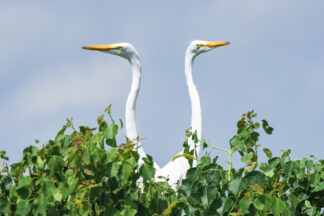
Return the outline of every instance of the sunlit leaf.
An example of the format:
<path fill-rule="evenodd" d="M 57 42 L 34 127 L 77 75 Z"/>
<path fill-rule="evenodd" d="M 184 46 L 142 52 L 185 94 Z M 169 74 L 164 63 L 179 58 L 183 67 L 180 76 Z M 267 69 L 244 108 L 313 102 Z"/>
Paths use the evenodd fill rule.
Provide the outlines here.
<path fill-rule="evenodd" d="M 108 125 L 104 130 L 104 138 L 106 139 L 106 143 L 110 146 L 115 147 L 117 146 L 115 136 L 117 135 L 118 131 L 118 126 L 114 124 L 110 124 L 112 125 Z"/>
<path fill-rule="evenodd" d="M 147 180 L 151 180 L 154 176 L 155 172 L 155 168 L 149 165 L 145 164 L 143 164 L 140 169 L 140 173 L 143 178 Z"/>
<path fill-rule="evenodd" d="M 239 202 L 240 210 L 245 214 L 249 213 L 248 209 L 249 209 L 250 204 L 251 200 L 249 198 L 243 197 Z"/>
<path fill-rule="evenodd" d="M 241 140 L 236 136 L 234 136 L 230 141 L 231 146 L 238 150 L 238 151 L 243 152 L 245 150 L 244 141 L 245 140 Z"/>
<path fill-rule="evenodd" d="M 29 213 L 31 209 L 29 202 L 25 200 L 18 200 L 17 205 L 17 207 L 15 211 L 15 215 L 20 216 L 25 216 L 25 215 L 27 216 Z"/>
<path fill-rule="evenodd" d="M 60 171 L 63 167 L 65 162 L 64 161 L 60 156 L 55 155 L 53 156 L 52 156 L 48 163 L 49 168 L 54 171 Z"/>
<path fill-rule="evenodd" d="M 264 196 L 261 196 L 257 197 L 254 201 L 254 206 L 259 210 L 264 211 L 265 209 L 265 198 Z"/>
<path fill-rule="evenodd" d="M 209 156 L 210 155 L 205 155 L 200 158 L 200 162 L 204 165 L 207 166 L 211 164 L 211 160 Z"/>
<path fill-rule="evenodd" d="M 319 185 L 315 187 L 313 191 L 316 192 L 322 191 L 323 190 L 324 192 L 324 181 L 319 184 Z"/>
<path fill-rule="evenodd" d="M 30 185 L 32 182 L 32 181 L 31 177 L 27 176 L 25 176 L 21 178 L 19 182 L 17 187 L 16 188 L 17 190 Z"/>
<path fill-rule="evenodd" d="M 241 159 L 241 162 L 246 163 L 251 160 L 254 154 L 255 153 L 250 153 L 243 155 Z"/>
<path fill-rule="evenodd" d="M 267 148 L 263 148 L 264 153 L 265 153 L 268 158 L 272 158 L 272 154 L 271 150 Z"/>
<path fill-rule="evenodd" d="M 283 213 L 287 207 L 286 206 L 285 202 L 280 199 L 276 198 L 274 198 L 273 201 L 271 208 L 271 211 L 276 215 Z"/>

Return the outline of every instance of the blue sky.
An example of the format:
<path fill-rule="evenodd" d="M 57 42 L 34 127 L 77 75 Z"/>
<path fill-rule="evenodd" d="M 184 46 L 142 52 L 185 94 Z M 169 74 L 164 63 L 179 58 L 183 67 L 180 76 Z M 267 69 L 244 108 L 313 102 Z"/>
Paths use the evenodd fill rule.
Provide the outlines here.
<path fill-rule="evenodd" d="M 130 42 L 135 46 L 141 57 L 143 73 L 142 85 L 137 105 L 137 117 L 144 148 L 162 167 L 180 150 L 185 137 L 184 130 L 190 126 L 190 103 L 184 76 L 184 53 L 188 42 L 194 39 L 214 41 L 230 41 L 231 45 L 213 50 L 196 58 L 193 70 L 194 78 L 200 94 L 203 114 L 203 137 L 212 144 L 228 148 L 228 141 L 236 130 L 235 124 L 243 112 L 253 109 L 259 114 L 259 119 L 266 118 L 275 129 L 273 136 L 261 135 L 261 146 L 270 148 L 278 155 L 282 149 L 292 149 L 292 158 L 307 157 L 312 154 L 322 159 L 324 155 L 323 138 L 324 102 L 324 54 L 323 1 L 276 0 L 268 1 L 253 0 L 239 1 L 195 1 L 179 2 L 168 0 L 159 2 L 145 1 L 128 2 L 116 1 L 68 1 L 44 2 L 32 1 L 0 1 L 0 27 L 1 31 L 0 66 L 0 149 L 6 150 L 13 163 L 21 158 L 23 149 L 38 139 L 43 143 L 54 136 L 68 117 L 73 117 L 75 124 L 95 126 L 97 116 L 101 115 L 107 105 L 112 104 L 114 118 L 124 118 L 124 108 L 131 81 L 130 63 L 118 57 L 106 54 L 82 50 L 81 46 L 125 42 Z M 217 152 L 223 161 L 227 160 L 225 153 Z"/>

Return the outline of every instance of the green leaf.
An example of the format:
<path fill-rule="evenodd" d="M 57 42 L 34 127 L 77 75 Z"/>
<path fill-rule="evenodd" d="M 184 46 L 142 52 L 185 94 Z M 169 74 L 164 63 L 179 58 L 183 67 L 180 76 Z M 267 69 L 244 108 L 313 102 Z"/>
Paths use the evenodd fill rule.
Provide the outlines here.
<path fill-rule="evenodd" d="M 269 170 L 269 165 L 267 163 L 263 162 L 260 164 L 260 168 L 259 166 L 260 170 L 262 170 L 264 172 L 268 170 Z"/>
<path fill-rule="evenodd" d="M 37 197 L 34 201 L 33 204 L 32 204 L 34 208 L 32 209 L 37 209 L 33 211 L 34 215 L 38 215 L 38 214 L 42 215 L 46 215 L 47 203 L 46 197 L 42 196 Z"/>
<path fill-rule="evenodd" d="M 321 179 L 324 179 L 324 171 L 322 171 L 321 174 Z"/>
<path fill-rule="evenodd" d="M 269 159 L 268 163 L 272 168 L 276 168 L 280 163 L 281 159 L 277 157 L 276 157 Z"/>
<path fill-rule="evenodd" d="M 269 194 L 264 194 L 265 202 L 265 209 L 264 207 L 265 211 L 266 211 L 270 210 L 272 205 L 273 201 L 275 198 L 271 198 L 273 197 Z"/>
<path fill-rule="evenodd" d="M 321 182 L 320 184 L 315 187 L 313 191 L 316 192 L 324 190 L 324 182 Z"/>
<path fill-rule="evenodd" d="M 106 160 L 106 154 L 105 150 L 100 148 L 101 149 L 96 149 L 93 151 L 91 151 L 91 157 L 92 165 L 96 167 L 96 168 L 104 165 Z"/>
<path fill-rule="evenodd" d="M 36 163 L 36 164 L 39 169 L 43 169 L 44 167 L 44 165 L 46 161 L 44 158 L 44 160 L 39 156 L 37 156 Z"/>
<path fill-rule="evenodd" d="M 115 136 L 117 135 L 118 131 L 118 126 L 114 124 L 110 124 L 112 125 L 108 125 L 104 130 L 104 138 L 106 139 L 106 143 L 110 146 L 115 147 L 117 146 Z"/>
<path fill-rule="evenodd" d="M 111 106 L 113 105 L 110 105 L 112 104 L 108 105 L 107 109 L 106 107 L 104 111 L 107 113 L 110 113 L 111 111 Z"/>
<path fill-rule="evenodd" d="M 272 133 L 274 129 L 273 128 L 269 126 L 268 122 L 266 120 L 262 120 L 262 126 L 264 130 L 267 134 L 272 134 Z"/>
<path fill-rule="evenodd" d="M 0 213 L 7 215 L 8 215 L 10 208 L 10 204 L 7 197 L 1 197 L 0 200 Z"/>
<path fill-rule="evenodd" d="M 281 156 L 282 159 L 284 159 L 288 157 L 289 157 L 289 156 L 291 152 L 291 151 L 289 148 L 286 152 L 285 150 Z"/>
<path fill-rule="evenodd" d="M 217 197 L 217 188 L 212 186 L 208 186 L 204 187 L 203 191 L 203 195 L 201 197 L 201 201 L 204 207 L 205 208 L 207 209 Z"/>
<path fill-rule="evenodd" d="M 51 197 L 55 189 L 55 184 L 49 181 L 45 181 L 47 182 L 44 182 L 42 186 L 42 190 L 43 192 L 46 197 Z M 67 181 L 68 179 L 68 183 L 72 182 L 68 177 Z"/>
<path fill-rule="evenodd" d="M 251 202 L 250 198 L 242 197 L 244 198 L 240 199 L 239 204 L 240 208 L 242 212 L 242 213 L 246 214 L 249 213 L 248 208 L 249 210 L 250 202 Z"/>
<path fill-rule="evenodd" d="M 205 166 L 207 166 L 211 164 L 211 160 L 209 156 L 210 155 L 205 155 L 200 158 L 200 162 Z"/>
<path fill-rule="evenodd" d="M 85 167 L 83 170 L 83 171 L 86 175 L 93 176 L 94 176 L 94 174 L 93 170 L 92 170 L 89 168 Z"/>
<path fill-rule="evenodd" d="M 60 190 L 58 189 L 56 189 L 53 194 L 53 196 L 54 200 L 60 202 L 62 200 L 62 196 L 63 196 Z"/>
<path fill-rule="evenodd" d="M 137 168 L 138 164 L 138 161 L 133 157 L 131 157 L 127 159 L 126 162 L 131 165 L 131 166 L 133 169 Z M 153 160 L 151 165 L 150 163 L 149 165 L 153 166 Z"/>
<path fill-rule="evenodd" d="M 71 127 L 72 123 L 72 117 L 71 119 L 67 119 L 67 122 L 57 134 L 57 136 L 63 135 L 65 132 L 67 128 Z"/>
<path fill-rule="evenodd" d="M 264 153 L 265 153 L 268 158 L 272 158 L 272 154 L 271 150 L 267 148 L 263 148 Z"/>
<path fill-rule="evenodd" d="M 116 162 L 113 163 L 108 165 L 107 169 L 108 175 L 108 177 L 116 177 L 118 173 L 119 167 L 118 163 Z"/>
<path fill-rule="evenodd" d="M 5 155 L 6 153 L 6 151 L 0 151 L 0 158 L 1 158 L 5 160 L 9 160 L 9 158 Z"/>
<path fill-rule="evenodd" d="M 153 166 L 153 161 L 152 156 L 148 155 L 145 155 L 147 156 L 143 158 L 143 161 L 147 164 Z"/>
<path fill-rule="evenodd" d="M 309 200 L 305 200 L 305 205 L 307 208 L 311 208 L 312 206 Z"/>
<path fill-rule="evenodd" d="M 270 177 L 274 176 L 274 172 L 273 169 L 271 169 L 263 173 L 266 175 L 266 176 L 272 178 Z"/>
<path fill-rule="evenodd" d="M 221 207 L 217 209 L 217 211 L 220 215 L 224 215 L 229 209 L 230 211 L 231 206 L 233 205 L 233 201 L 231 199 L 227 198 L 222 198 L 221 197 L 222 203 Z"/>
<path fill-rule="evenodd" d="M 23 199 L 25 200 L 29 198 L 31 194 L 31 191 L 32 189 L 28 187 L 24 187 L 16 190 L 19 198 Z"/>
<path fill-rule="evenodd" d="M 69 176 L 67 179 L 67 183 L 70 194 L 71 193 L 75 190 L 77 186 L 79 181 L 78 178 L 77 178 L 74 176 Z"/>
<path fill-rule="evenodd" d="M 17 187 L 16 188 L 17 190 L 30 185 L 32 182 L 31 178 L 29 176 L 25 176 L 21 178 L 19 182 Z"/>
<path fill-rule="evenodd" d="M 137 212 L 137 207 L 135 203 L 131 201 L 126 201 L 126 202 L 123 207 L 123 209 L 120 214 L 122 216 L 135 216 Z"/>
<path fill-rule="evenodd" d="M 93 135 L 92 137 L 92 141 L 96 146 L 96 147 L 100 149 L 104 149 L 104 141 L 103 132 L 98 132 L 98 133 Z M 96 150 L 98 150 L 97 148 Z"/>
<path fill-rule="evenodd" d="M 311 183 L 312 188 L 313 187 L 317 186 L 318 183 L 319 185 L 320 179 L 320 174 L 319 173 L 315 173 L 311 175 L 309 179 L 310 179 Z"/>
<path fill-rule="evenodd" d="M 254 204 L 255 208 L 257 208 L 259 210 L 263 211 L 267 210 L 265 208 L 265 196 L 263 195 L 258 197 L 254 200 Z"/>
<path fill-rule="evenodd" d="M 237 122 L 237 127 L 240 129 L 245 128 L 246 124 L 245 120 L 243 119 Z"/>
<path fill-rule="evenodd" d="M 298 199 L 295 195 L 291 194 L 290 194 L 288 198 L 289 200 L 288 202 L 290 206 L 291 211 L 294 212 L 295 212 L 296 209 L 299 203 Z"/>
<path fill-rule="evenodd" d="M 311 207 L 313 208 L 310 208 L 305 211 L 307 215 L 316 216 L 314 215 L 319 216 L 320 216 L 320 212 L 319 211 L 317 215 L 316 212 L 317 212 L 315 207 Z"/>
<path fill-rule="evenodd" d="M 67 198 L 69 194 L 69 190 L 68 189 L 65 185 L 64 183 L 59 183 L 59 185 L 57 189 L 62 194 L 62 198 L 63 200 Z"/>
<path fill-rule="evenodd" d="M 127 164 L 129 163 L 124 163 L 121 168 L 121 174 L 120 179 L 121 177 L 122 184 L 126 184 L 130 175 L 132 174 L 133 170 L 131 166 L 132 165 Z"/>
<path fill-rule="evenodd" d="M 116 208 L 112 207 L 107 207 L 105 210 L 103 215 L 106 216 L 115 215 L 113 216 L 117 215 L 115 216 L 120 216 L 120 213 Z"/>
<path fill-rule="evenodd" d="M 241 178 L 236 178 L 230 182 L 229 185 L 229 190 L 235 195 L 236 195 L 243 189 L 246 184 Z"/>
<path fill-rule="evenodd" d="M 264 185 L 265 183 L 265 178 L 266 178 L 264 174 L 258 171 L 254 171 L 247 173 L 245 177 L 243 178 L 250 184 L 257 184 Z"/>
<path fill-rule="evenodd" d="M 241 162 L 246 163 L 248 162 L 253 158 L 254 154 L 255 153 L 249 153 L 244 155 L 243 155 L 241 159 Z"/>
<path fill-rule="evenodd" d="M 48 165 L 49 169 L 50 169 L 55 172 L 55 171 L 59 171 L 62 170 L 63 166 L 64 168 L 64 163 L 65 163 L 63 159 L 59 156 L 56 155 L 52 156 L 48 163 Z"/>
<path fill-rule="evenodd" d="M 80 132 L 84 134 L 85 134 L 88 128 L 84 126 L 79 126 Z"/>
<path fill-rule="evenodd" d="M 91 214 L 92 212 L 92 207 L 90 202 L 84 202 L 81 207 L 80 210 L 80 215 L 84 216 L 93 215 Z"/>
<path fill-rule="evenodd" d="M 87 165 L 91 164 L 90 157 L 90 151 L 87 149 L 86 148 L 83 152 L 82 157 L 82 159 L 85 165 Z"/>
<path fill-rule="evenodd" d="M 154 176 L 155 172 L 155 168 L 149 165 L 145 164 L 143 164 L 140 169 L 140 173 L 142 177 L 146 180 L 151 180 Z"/>
<path fill-rule="evenodd" d="M 277 215 L 283 213 L 287 207 L 285 203 L 285 202 L 280 199 L 276 198 L 273 198 L 273 202 L 271 207 L 271 211 L 275 214 L 273 215 Z"/>
<path fill-rule="evenodd" d="M 119 118 L 120 125 L 120 129 L 124 128 L 123 127 L 123 123 L 122 119 Z"/>
<path fill-rule="evenodd" d="M 104 114 L 99 116 L 98 115 L 97 121 L 98 125 L 101 125 L 102 121 L 103 123 Z"/>
<path fill-rule="evenodd" d="M 244 141 L 245 140 L 241 140 L 236 136 L 234 136 L 230 141 L 231 146 L 238 150 L 238 151 L 243 152 L 245 150 Z"/>
<path fill-rule="evenodd" d="M 16 212 L 15 210 L 15 215 L 24 216 L 26 215 L 27 216 L 29 213 L 31 209 L 29 202 L 25 200 L 18 200 L 17 205 Z"/>

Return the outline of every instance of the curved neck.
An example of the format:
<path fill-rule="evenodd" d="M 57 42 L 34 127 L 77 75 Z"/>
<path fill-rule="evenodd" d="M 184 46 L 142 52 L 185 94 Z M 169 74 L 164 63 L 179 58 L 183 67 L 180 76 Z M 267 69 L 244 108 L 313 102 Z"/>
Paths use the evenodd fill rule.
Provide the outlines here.
<path fill-rule="evenodd" d="M 132 70 L 132 79 L 131 88 L 127 99 L 126 106 L 126 129 L 127 137 L 132 140 L 137 138 L 138 134 L 138 131 L 136 117 L 135 113 L 136 111 L 136 102 L 138 94 L 140 89 L 141 79 L 141 68 L 140 61 L 138 57 L 135 58 L 135 57 L 130 60 L 130 62 Z"/>
<path fill-rule="evenodd" d="M 127 99 L 126 106 L 126 112 L 125 116 L 126 122 L 126 131 L 127 137 L 131 140 L 132 140 L 136 139 L 139 135 L 137 126 L 136 115 L 135 116 L 136 110 L 136 102 L 138 94 L 140 89 L 141 79 L 141 69 L 140 60 L 138 56 L 134 56 L 130 61 L 132 72 L 132 82 L 130 91 Z M 146 157 L 146 155 L 142 147 L 141 146 L 138 150 L 138 151 L 141 157 Z"/>
<path fill-rule="evenodd" d="M 196 87 L 193 81 L 192 72 L 192 66 L 194 58 L 193 54 L 189 51 L 187 50 L 185 57 L 185 72 L 186 80 L 188 88 L 191 104 L 192 115 L 191 116 L 191 128 L 192 132 L 197 132 L 197 136 L 199 140 L 201 139 L 202 131 L 202 115 L 201 110 L 200 99 L 197 88 Z M 194 145 L 193 141 L 190 138 L 189 142 L 190 148 L 193 149 Z M 200 147 L 200 143 L 199 142 L 196 148 L 197 154 L 199 154 Z"/>

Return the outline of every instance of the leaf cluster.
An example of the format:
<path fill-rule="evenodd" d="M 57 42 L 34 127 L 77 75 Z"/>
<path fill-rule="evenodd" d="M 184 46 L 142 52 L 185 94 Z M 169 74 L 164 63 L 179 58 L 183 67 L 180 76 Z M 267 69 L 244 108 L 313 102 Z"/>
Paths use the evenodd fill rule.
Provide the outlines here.
<path fill-rule="evenodd" d="M 0 177 L 0 215 L 7 215 L 119 215 L 124 216 L 161 214 L 176 197 L 175 193 L 166 182 L 153 182 L 155 171 L 151 157 L 144 158 L 144 164 L 139 166 L 138 161 L 139 157 L 136 140 L 127 142 L 117 146 L 116 141 L 116 136 L 122 125 L 116 125 L 112 119 L 105 121 L 103 116 L 98 116 L 98 129 L 81 126 L 76 131 L 72 124 L 72 120 L 68 120 L 53 140 L 49 140 L 46 144 L 40 147 L 33 145 L 24 149 L 22 161 L 10 165 L 4 164 Z M 3 159 L 7 159 L 4 152 L 0 152 Z M 105 111 L 110 117 L 110 108 Z M 69 129 L 72 133 L 66 133 Z"/>
<path fill-rule="evenodd" d="M 259 136 L 261 127 L 266 134 L 271 134 L 273 130 L 265 119 L 260 123 L 254 121 L 256 114 L 252 111 L 242 115 L 241 119 L 237 123 L 237 132 L 229 142 L 229 150 L 224 149 L 208 144 L 203 140 L 198 140 L 195 132 L 186 131 L 188 140 L 184 142 L 185 153 L 179 156 L 187 158 L 188 162 L 191 166 L 186 177 L 175 191 L 168 185 L 166 176 L 159 181 L 154 180 L 155 172 L 152 156 L 143 157 L 144 164 L 138 165 L 139 155 L 137 151 L 139 138 L 117 145 L 116 138 L 118 132 L 123 126 L 121 120 L 118 126 L 111 116 L 110 106 L 105 110 L 106 114 L 98 117 L 98 124 L 97 128 L 81 126 L 77 129 L 73 128 L 72 119 L 68 119 L 66 124 L 62 128 L 54 139 L 41 146 L 37 144 L 24 148 L 22 161 L 9 165 L 4 162 L 0 174 L 0 215 L 131 215 L 193 215 L 197 216 L 222 215 L 305 215 L 320 216 L 324 207 L 324 160 L 319 160 L 314 157 L 297 160 L 290 160 L 290 150 L 284 151 L 279 157 L 274 157 L 270 149 L 264 148 L 260 151 Z M 193 167 L 193 160 L 198 160 L 196 153 L 187 145 L 190 138 L 195 144 L 202 143 L 204 147 L 222 150 L 228 152 L 229 158 L 229 166 L 225 168 L 217 163 L 218 156 L 211 158 L 209 152 L 199 158 L 199 166 Z M 234 152 L 238 152 L 245 166 L 237 169 L 232 168 L 231 160 Z M 268 160 L 264 162 L 258 162 L 258 156 L 259 152 L 266 154 Z M 5 161 L 8 160 L 4 151 L 0 151 L 0 157 Z"/>
<path fill-rule="evenodd" d="M 324 206 L 324 160 L 317 160 L 315 157 L 298 160 L 290 160 L 290 150 L 284 151 L 280 157 L 273 157 L 271 150 L 263 147 L 263 151 L 268 158 L 268 162 L 258 162 L 258 151 L 261 146 L 258 142 L 261 134 L 257 131 L 260 127 L 260 123 L 254 121 L 256 114 L 252 111 L 242 115 L 242 117 L 237 123 L 237 134 L 233 136 L 230 142 L 230 151 L 204 143 L 204 148 L 211 147 L 229 152 L 229 161 L 231 164 L 231 159 L 233 152 L 238 151 L 245 166 L 234 170 L 230 164 L 227 170 L 220 166 L 217 162 L 217 157 L 211 159 L 208 153 L 201 157 L 199 165 L 189 170 L 178 191 L 179 200 L 186 204 L 184 208 L 185 215 L 231 215 L 235 216 L 248 215 L 314 215 L 318 216 L 323 214 L 322 210 Z M 262 128 L 266 134 L 271 134 L 273 131 L 266 120 L 262 120 Z"/>

